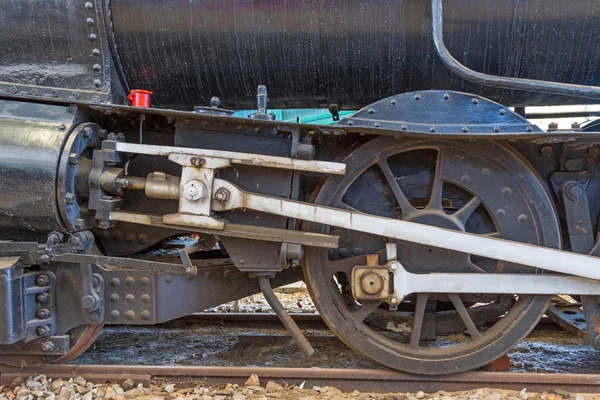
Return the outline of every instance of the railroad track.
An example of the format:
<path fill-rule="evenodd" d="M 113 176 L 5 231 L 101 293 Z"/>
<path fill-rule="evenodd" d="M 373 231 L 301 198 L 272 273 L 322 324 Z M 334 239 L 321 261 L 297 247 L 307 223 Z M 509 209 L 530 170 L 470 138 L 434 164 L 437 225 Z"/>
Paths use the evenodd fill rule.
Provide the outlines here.
<path fill-rule="evenodd" d="M 431 393 L 439 390 L 452 391 L 468 390 L 480 388 L 492 388 L 514 390 L 525 388 L 530 392 L 549 392 L 560 390 L 572 393 L 600 393 L 600 374 L 561 374 L 494 372 L 475 371 L 441 376 L 422 376 L 381 369 L 338 369 L 227 367 L 145 366 L 101 365 L 47 365 L 28 369 L 0 366 L 0 385 L 8 385 L 16 378 L 43 374 L 51 378 L 69 378 L 79 376 L 93 382 L 122 382 L 130 378 L 137 384 L 149 384 L 155 379 L 164 379 L 171 383 L 188 384 L 202 382 L 206 385 L 216 385 L 229 383 L 242 385 L 251 374 L 257 374 L 262 382 L 272 381 L 284 385 L 301 385 L 303 382 L 306 389 L 315 386 L 333 386 L 343 391 L 380 392 L 415 392 L 420 390 Z"/>

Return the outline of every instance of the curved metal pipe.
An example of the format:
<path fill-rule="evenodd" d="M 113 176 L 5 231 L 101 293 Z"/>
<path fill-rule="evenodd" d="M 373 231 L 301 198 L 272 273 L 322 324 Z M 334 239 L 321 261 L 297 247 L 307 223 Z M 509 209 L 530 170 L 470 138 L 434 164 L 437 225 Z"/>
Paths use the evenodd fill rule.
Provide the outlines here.
<path fill-rule="evenodd" d="M 308 356 L 312 355 L 315 351 L 295 322 L 284 307 L 277 298 L 272 288 L 269 280 L 270 278 L 266 276 L 258 276 L 259 285 L 264 296 L 268 303 L 291 335 L 304 354 Z"/>
<path fill-rule="evenodd" d="M 596 99 L 600 100 L 600 87 L 596 86 L 579 85 L 529 79 L 496 76 L 473 71 L 462 64 L 455 59 L 445 45 L 443 37 L 443 11 L 442 0 L 432 0 L 432 23 L 433 39 L 438 56 L 450 71 L 464 79 L 485 86 L 489 86 L 508 89 L 539 92 L 551 94 Z"/>

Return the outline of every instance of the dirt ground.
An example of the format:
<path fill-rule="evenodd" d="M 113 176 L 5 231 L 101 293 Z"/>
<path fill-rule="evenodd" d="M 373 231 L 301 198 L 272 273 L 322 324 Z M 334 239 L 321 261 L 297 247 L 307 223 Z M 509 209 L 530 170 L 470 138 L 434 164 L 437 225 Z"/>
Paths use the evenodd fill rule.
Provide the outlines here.
<path fill-rule="evenodd" d="M 53 381 L 43 375 L 26 378 L 17 378 L 9 385 L 0 387 L 0 399 L 17 400 L 86 400 L 103 399 L 126 400 L 165 400 L 169 399 L 194 400 L 266 400 L 273 399 L 306 400 L 334 400 L 338 399 L 377 400 L 514 400 L 600 400 L 599 394 L 549 393 L 538 393 L 528 392 L 526 388 L 518 391 L 485 388 L 467 391 L 453 392 L 440 391 L 433 393 L 418 392 L 414 393 L 363 393 L 359 391 L 343 392 L 333 387 L 315 387 L 307 388 L 303 385 L 284 387 L 274 382 L 261 382 L 259 376 L 252 374 L 244 385 L 230 384 L 218 386 L 207 386 L 202 385 L 179 387 L 173 383 L 157 381 L 145 387 L 140 384 L 136 387 L 131 379 L 121 383 L 94 383 L 78 377 L 67 380 L 58 379 Z"/>

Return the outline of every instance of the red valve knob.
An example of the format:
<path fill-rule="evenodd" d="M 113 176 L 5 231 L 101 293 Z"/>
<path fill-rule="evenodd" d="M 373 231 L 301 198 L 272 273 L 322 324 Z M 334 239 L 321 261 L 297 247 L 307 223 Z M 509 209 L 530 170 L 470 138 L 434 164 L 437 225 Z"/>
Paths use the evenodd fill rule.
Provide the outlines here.
<path fill-rule="evenodd" d="M 152 91 L 137 89 L 133 89 L 127 97 L 130 101 L 132 106 L 139 107 L 150 108 L 150 104 L 151 96 L 153 93 Z"/>

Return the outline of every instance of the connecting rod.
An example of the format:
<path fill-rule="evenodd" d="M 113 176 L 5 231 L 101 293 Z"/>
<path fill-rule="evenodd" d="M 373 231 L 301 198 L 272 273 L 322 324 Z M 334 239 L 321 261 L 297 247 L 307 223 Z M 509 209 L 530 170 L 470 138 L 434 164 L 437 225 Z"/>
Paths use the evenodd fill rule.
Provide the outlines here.
<path fill-rule="evenodd" d="M 213 187 L 213 198 L 217 190 L 226 190 L 230 196 L 225 203 L 214 199 L 211 206 L 214 211 L 223 211 L 243 208 L 366 233 L 480 256 L 510 262 L 561 273 L 600 280 L 600 258 L 554 249 L 502 239 L 485 237 L 479 235 L 415 223 L 354 212 L 246 192 L 225 180 L 215 179 Z"/>

